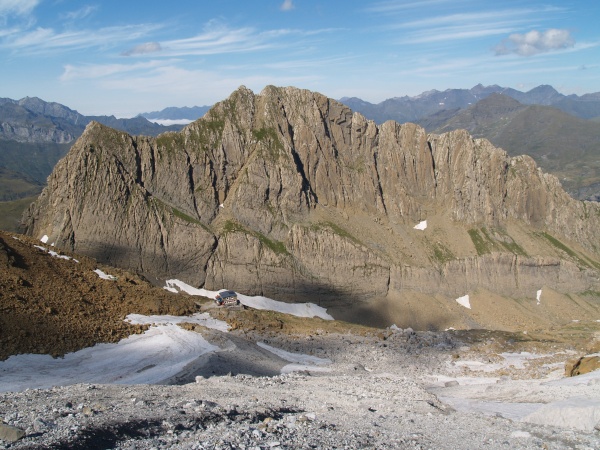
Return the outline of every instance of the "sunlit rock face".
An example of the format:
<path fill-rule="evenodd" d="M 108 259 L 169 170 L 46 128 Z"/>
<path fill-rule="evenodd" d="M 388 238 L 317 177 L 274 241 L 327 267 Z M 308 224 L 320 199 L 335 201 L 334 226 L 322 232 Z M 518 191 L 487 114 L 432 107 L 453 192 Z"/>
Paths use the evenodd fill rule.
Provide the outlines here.
<path fill-rule="evenodd" d="M 564 192 L 556 178 L 539 170 L 529 156 L 511 158 L 502 150 L 461 130 L 439 135 L 428 135 L 422 127 L 389 121 L 379 126 L 334 100 L 306 90 L 268 86 L 258 95 L 243 87 L 180 132 L 163 134 L 155 138 L 127 135 L 94 122 L 89 125 L 48 179 L 48 186 L 24 216 L 28 234 L 38 237 L 46 235 L 57 245 L 136 271 L 157 283 L 174 277 L 208 289 L 228 288 L 290 300 L 315 298 L 327 305 L 357 305 L 369 299 L 412 293 L 457 297 L 478 289 L 515 297 L 533 297 L 543 285 L 562 293 L 598 290 L 600 208 L 596 203 L 575 201 Z"/>

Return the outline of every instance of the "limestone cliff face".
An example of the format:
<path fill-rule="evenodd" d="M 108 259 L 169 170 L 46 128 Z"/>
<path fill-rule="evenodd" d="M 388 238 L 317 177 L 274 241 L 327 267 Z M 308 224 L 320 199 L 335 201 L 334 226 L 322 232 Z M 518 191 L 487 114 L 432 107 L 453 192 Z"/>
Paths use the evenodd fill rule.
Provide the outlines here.
<path fill-rule="evenodd" d="M 518 297 L 546 285 L 563 292 L 594 289 L 598 282 L 600 209 L 596 203 L 574 201 L 562 189 L 557 179 L 540 171 L 529 157 L 511 158 L 485 140 L 473 140 L 464 130 L 432 136 L 416 125 L 387 122 L 379 126 L 337 102 L 310 91 L 269 86 L 259 96 L 243 87 L 179 133 L 166 133 L 156 138 L 133 137 L 92 122 L 49 178 L 47 187 L 23 217 L 29 234 L 38 237 L 47 234 L 56 245 L 96 257 L 102 261 L 136 270 L 157 282 L 173 276 L 209 288 L 229 288 L 293 299 L 316 297 L 326 303 L 343 303 L 405 290 L 455 296 L 480 287 Z M 415 230 L 413 226 L 424 219 L 431 223 L 425 231 Z"/>

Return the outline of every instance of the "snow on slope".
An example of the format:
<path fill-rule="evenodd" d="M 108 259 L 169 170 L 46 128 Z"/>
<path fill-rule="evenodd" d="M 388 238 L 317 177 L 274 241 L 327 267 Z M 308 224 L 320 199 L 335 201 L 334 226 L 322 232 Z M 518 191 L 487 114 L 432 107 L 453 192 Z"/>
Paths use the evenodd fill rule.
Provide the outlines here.
<path fill-rule="evenodd" d="M 191 316 L 154 315 L 149 316 L 138 314 L 130 314 L 126 317 L 125 321 L 132 324 L 140 324 L 157 325 L 172 324 L 189 323 L 202 325 L 202 326 L 224 332 L 229 331 L 229 326 L 226 322 L 212 318 L 208 313 L 198 313 Z"/>
<path fill-rule="evenodd" d="M 436 394 L 440 400 L 459 411 L 504 417 L 512 420 L 592 432 L 597 424 L 600 424 L 600 370 L 574 377 L 558 378 L 560 370 L 551 375 L 554 379 L 509 380 L 496 377 L 458 377 L 453 379 L 446 376 L 437 376 L 436 384 L 443 387 L 431 387 L 430 391 Z M 528 360 L 543 356 L 524 352 L 519 354 L 511 353 L 501 354 L 505 359 L 504 363 L 489 364 L 466 361 L 462 364 L 454 363 L 456 367 L 468 366 L 472 371 L 491 372 L 510 365 L 517 369 L 524 369 Z"/>
<path fill-rule="evenodd" d="M 188 364 L 203 355 L 220 349 L 205 340 L 200 334 L 187 331 L 173 323 L 149 328 L 144 334 L 131 336 L 115 344 L 100 344 L 75 352 L 67 354 L 62 358 L 53 358 L 49 355 L 15 355 L 0 363 L 0 391 L 19 391 L 35 388 L 48 388 L 55 386 L 82 383 L 119 384 L 157 384 L 177 374 Z"/>
<path fill-rule="evenodd" d="M 285 366 L 281 369 L 281 373 L 284 374 L 298 371 L 309 370 L 313 372 L 319 371 L 324 372 L 330 371 L 330 369 L 321 366 L 333 363 L 330 359 L 316 357 L 309 355 L 288 352 L 278 348 L 273 347 L 263 342 L 257 342 L 257 345 L 262 348 L 291 363 Z"/>
<path fill-rule="evenodd" d="M 262 296 L 249 296 L 238 293 L 238 298 L 243 305 L 257 309 L 274 311 L 301 317 L 319 317 L 325 320 L 335 320 L 332 316 L 327 313 L 325 308 L 319 306 L 312 303 L 287 303 L 278 301 Z M 175 293 L 178 289 L 191 295 L 202 296 L 213 299 L 219 291 L 211 291 L 204 289 L 195 288 L 177 279 L 166 280 L 165 289 Z"/>

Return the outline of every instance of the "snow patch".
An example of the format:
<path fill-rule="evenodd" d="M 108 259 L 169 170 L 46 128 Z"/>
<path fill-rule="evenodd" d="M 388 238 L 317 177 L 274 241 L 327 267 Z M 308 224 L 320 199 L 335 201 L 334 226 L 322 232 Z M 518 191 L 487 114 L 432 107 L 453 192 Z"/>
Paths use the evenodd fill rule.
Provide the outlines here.
<path fill-rule="evenodd" d="M 229 326 L 226 322 L 212 318 L 208 313 L 198 313 L 190 316 L 157 315 L 152 315 L 148 316 L 139 314 L 129 314 L 125 319 L 126 322 L 133 324 L 164 325 L 173 324 L 188 323 L 201 325 L 207 328 L 213 329 L 224 332 L 229 331 Z"/>
<path fill-rule="evenodd" d="M 263 342 L 257 342 L 257 345 L 262 348 L 291 363 L 285 366 L 281 370 L 282 374 L 306 370 L 311 371 L 318 371 L 327 372 L 331 370 L 324 367 L 321 367 L 325 365 L 331 364 L 331 359 L 321 358 L 309 355 L 293 353 L 277 348 L 270 346 Z"/>
<path fill-rule="evenodd" d="M 427 220 L 423 220 L 425 221 L 422 221 L 418 224 L 413 227 L 414 229 L 419 230 L 425 230 L 427 227 Z"/>
<path fill-rule="evenodd" d="M 81 383 L 118 384 L 159 384 L 180 372 L 189 364 L 202 355 L 219 350 L 219 348 L 209 343 L 198 333 L 186 331 L 174 323 L 151 328 L 141 335 L 133 335 L 114 344 L 100 344 L 72 353 L 67 354 L 62 358 L 53 358 L 49 355 L 28 354 L 11 356 L 7 360 L 0 362 L 0 391 L 21 391 L 26 389 L 45 388 Z"/>
<path fill-rule="evenodd" d="M 537 305 L 539 305 L 541 304 L 541 300 L 542 290 L 543 289 L 538 290 L 536 295 Z"/>
<path fill-rule="evenodd" d="M 49 250 L 42 246 L 36 245 L 34 245 L 34 248 L 36 248 L 51 255 L 52 257 L 61 258 L 59 259 L 71 260 L 78 263 L 80 262 L 77 259 L 70 257 L 66 255 L 61 255 L 55 251 Z"/>
<path fill-rule="evenodd" d="M 456 301 L 458 303 L 462 306 L 466 308 L 471 309 L 471 308 L 469 296 L 467 293 L 467 295 L 457 298 Z"/>
<path fill-rule="evenodd" d="M 334 320 L 332 316 L 328 314 L 326 309 L 315 304 L 311 303 L 287 303 L 278 301 L 262 296 L 249 296 L 238 293 L 238 298 L 243 305 L 257 309 L 273 311 L 292 315 L 300 317 L 319 317 L 325 320 Z M 221 291 L 212 291 L 193 287 L 177 279 L 166 280 L 166 288 L 172 292 L 172 289 L 178 289 L 191 295 L 207 297 L 213 299 Z"/>
<path fill-rule="evenodd" d="M 101 279 L 110 280 L 112 281 L 117 280 L 117 277 L 107 274 L 101 270 L 99 269 L 94 270 L 94 271 Z"/>
<path fill-rule="evenodd" d="M 43 243 L 46 244 L 48 242 L 49 238 L 47 235 L 45 235 L 39 240 Z"/>

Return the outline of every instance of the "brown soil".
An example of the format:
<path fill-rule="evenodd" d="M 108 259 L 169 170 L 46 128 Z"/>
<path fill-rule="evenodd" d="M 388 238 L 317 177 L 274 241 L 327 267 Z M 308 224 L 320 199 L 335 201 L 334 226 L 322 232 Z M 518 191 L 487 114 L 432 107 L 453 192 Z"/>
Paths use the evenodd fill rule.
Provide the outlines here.
<path fill-rule="evenodd" d="M 12 355 L 23 353 L 51 354 L 57 356 L 103 342 L 115 342 L 129 335 L 142 332 L 146 327 L 127 324 L 123 320 L 129 313 L 186 315 L 197 311 L 201 308 L 197 303 L 201 298 L 171 293 L 161 288 L 155 287 L 138 276 L 119 269 L 105 267 L 90 258 L 76 256 L 77 262 L 52 256 L 34 245 L 57 250 L 25 236 L 0 232 L 0 361 Z M 98 268 L 118 278 L 114 281 L 101 279 L 94 271 Z"/>

